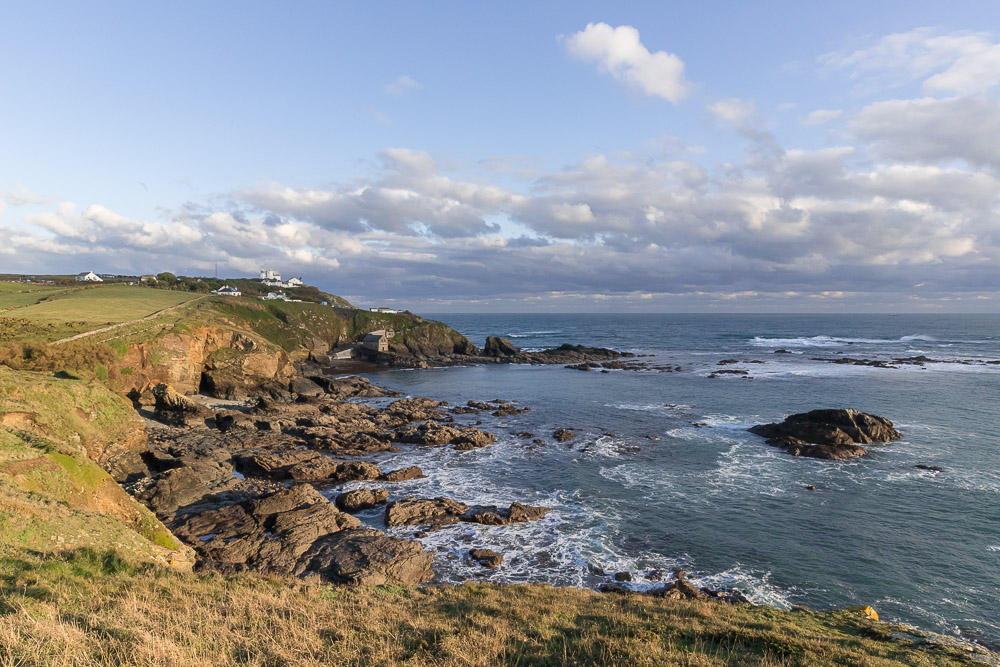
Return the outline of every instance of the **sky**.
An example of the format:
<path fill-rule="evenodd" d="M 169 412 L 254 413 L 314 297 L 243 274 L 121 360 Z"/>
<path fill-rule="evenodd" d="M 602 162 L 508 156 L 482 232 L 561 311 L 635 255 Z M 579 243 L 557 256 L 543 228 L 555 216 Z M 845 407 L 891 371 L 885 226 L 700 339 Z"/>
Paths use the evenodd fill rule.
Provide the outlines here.
<path fill-rule="evenodd" d="M 249 277 L 268 267 L 364 305 L 393 306 L 423 312 L 998 312 L 1000 297 L 1000 4 L 984 2 L 620 2 L 413 3 L 243 2 L 20 2 L 0 7 L 0 273 L 157 273 Z"/>

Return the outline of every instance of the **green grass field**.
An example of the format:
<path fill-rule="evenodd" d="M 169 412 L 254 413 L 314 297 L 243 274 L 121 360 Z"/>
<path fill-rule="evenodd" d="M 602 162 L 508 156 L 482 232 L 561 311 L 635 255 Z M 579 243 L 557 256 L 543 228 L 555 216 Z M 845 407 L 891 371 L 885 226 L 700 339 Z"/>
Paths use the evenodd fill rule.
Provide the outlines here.
<path fill-rule="evenodd" d="M 40 323 L 84 322 L 98 324 L 112 324 L 139 319 L 164 309 L 184 303 L 201 295 L 192 293 L 150 289 L 145 287 L 112 285 L 105 287 L 97 287 L 61 294 L 46 302 L 22 308 L 17 311 L 17 316 Z"/>
<path fill-rule="evenodd" d="M 0 282 L 0 311 L 19 308 L 36 304 L 43 300 L 68 291 L 73 288 L 51 285 L 44 285 L 21 283 Z"/>

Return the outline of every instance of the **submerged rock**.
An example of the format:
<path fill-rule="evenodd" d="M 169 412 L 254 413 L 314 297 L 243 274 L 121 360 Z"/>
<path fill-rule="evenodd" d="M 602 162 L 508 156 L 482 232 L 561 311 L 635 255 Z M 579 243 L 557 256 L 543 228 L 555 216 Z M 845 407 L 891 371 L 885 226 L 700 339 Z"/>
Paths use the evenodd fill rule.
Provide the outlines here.
<path fill-rule="evenodd" d="M 561 443 L 569 440 L 576 436 L 576 433 L 572 430 L 564 428 L 560 428 L 553 432 L 552 437 L 557 441 Z"/>
<path fill-rule="evenodd" d="M 472 549 L 468 552 L 471 559 L 483 566 L 492 569 L 497 568 L 503 561 L 503 556 L 489 549 Z"/>

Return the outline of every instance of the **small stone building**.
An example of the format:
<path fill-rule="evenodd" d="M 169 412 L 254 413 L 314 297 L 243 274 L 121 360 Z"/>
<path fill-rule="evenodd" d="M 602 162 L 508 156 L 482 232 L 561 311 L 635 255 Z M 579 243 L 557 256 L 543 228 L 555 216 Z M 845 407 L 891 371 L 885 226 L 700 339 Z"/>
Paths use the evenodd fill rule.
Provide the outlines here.
<path fill-rule="evenodd" d="M 388 352 L 389 346 L 387 332 L 384 330 L 378 330 L 369 333 L 364 338 L 362 344 L 364 348 L 377 352 Z"/>

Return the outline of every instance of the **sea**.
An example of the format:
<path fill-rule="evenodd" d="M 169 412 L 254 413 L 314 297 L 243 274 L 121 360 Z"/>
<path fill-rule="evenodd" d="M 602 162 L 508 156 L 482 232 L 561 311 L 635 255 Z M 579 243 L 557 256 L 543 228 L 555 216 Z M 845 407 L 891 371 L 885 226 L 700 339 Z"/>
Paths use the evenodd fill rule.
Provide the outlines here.
<path fill-rule="evenodd" d="M 408 370 L 392 369 L 366 374 L 372 381 L 411 396 L 427 396 L 456 405 L 499 398 L 532 408 L 525 414 L 499 418 L 483 413 L 455 418 L 497 434 L 495 445 L 462 454 L 450 448 L 405 448 L 377 459 L 384 469 L 418 464 L 429 477 L 392 487 L 394 495 L 445 496 L 471 504 L 508 505 L 513 501 L 553 508 L 538 522 L 501 528 L 461 523 L 420 539 L 434 553 L 438 581 L 539 582 L 596 589 L 619 572 L 631 572 L 636 591 L 661 585 L 656 572 L 683 568 L 698 585 L 741 590 L 754 602 L 784 608 L 800 604 L 815 609 L 871 604 L 882 618 L 1000 646 L 1000 364 L 1000 322 L 994 315 L 507 314 L 431 314 L 482 346 L 487 335 L 503 336 L 522 349 L 537 350 L 569 343 L 606 347 L 648 356 L 636 359 L 673 370 L 587 372 L 555 366 L 495 365 Z M 889 418 L 904 435 L 900 441 L 870 446 L 868 456 L 838 462 L 794 457 L 747 432 L 748 427 L 812 409 L 849 407 Z M 493 549 L 505 557 L 495 572 L 469 563 L 465 556 L 471 547 Z M 893 369 L 834 362 L 846 358 L 887 361 Z M 579 435 L 562 444 L 550 437 L 556 428 L 573 428 Z M 379 510 L 362 515 L 364 521 L 382 529 Z M 901 365 L 891 360 L 921 356 L 936 361 Z M 721 368 L 748 370 L 748 375 L 710 375 Z M 412 538 L 413 528 L 396 528 L 389 532 Z"/>

